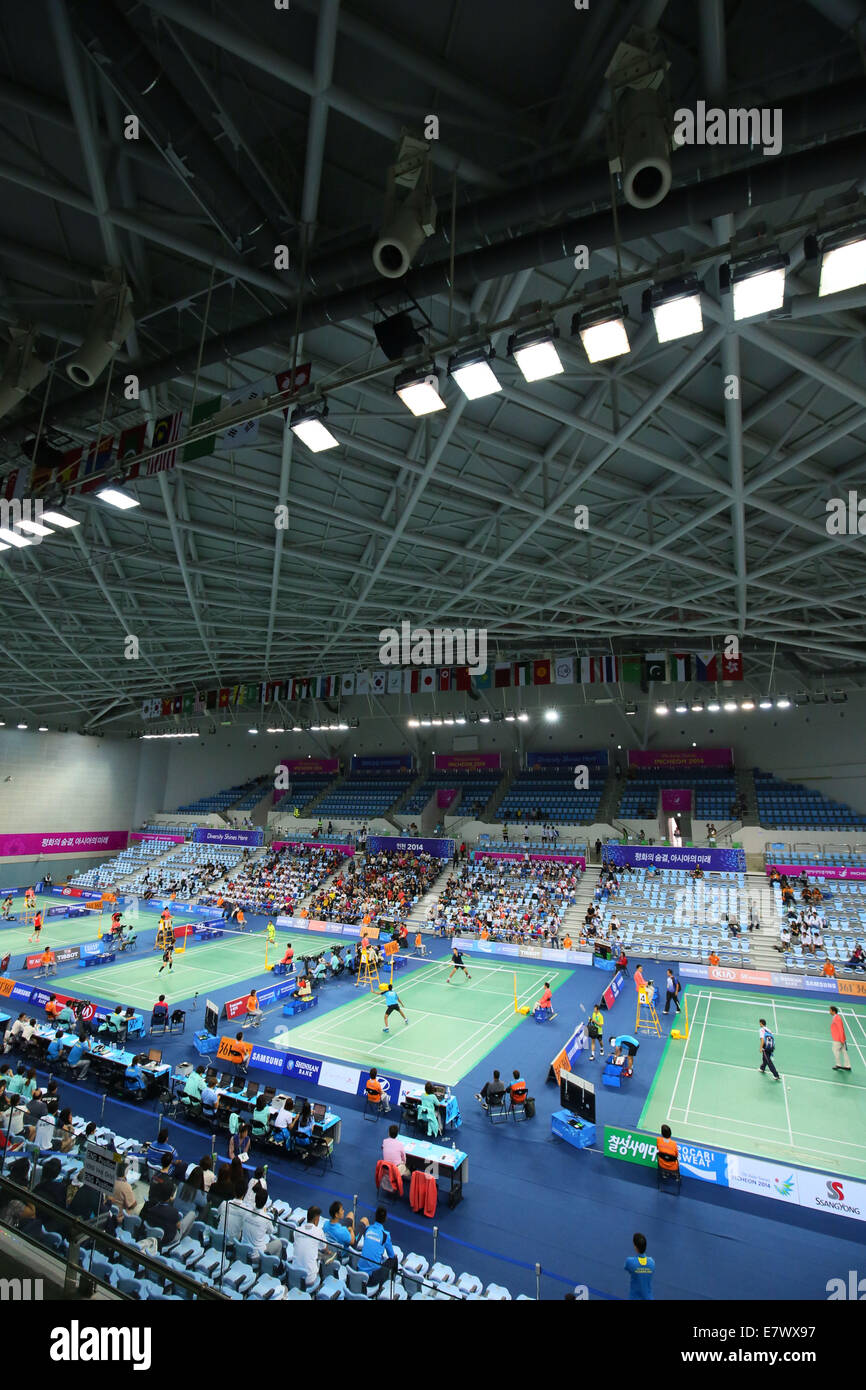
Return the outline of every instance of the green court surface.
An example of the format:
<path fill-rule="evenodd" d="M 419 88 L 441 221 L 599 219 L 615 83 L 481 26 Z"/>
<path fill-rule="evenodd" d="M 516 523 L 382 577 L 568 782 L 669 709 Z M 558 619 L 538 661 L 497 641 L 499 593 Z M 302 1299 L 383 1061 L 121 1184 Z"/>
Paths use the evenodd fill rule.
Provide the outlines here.
<path fill-rule="evenodd" d="M 80 990 L 88 996 L 149 1009 L 162 992 L 169 1004 L 191 997 L 197 993 L 203 996 L 242 982 L 254 981 L 256 976 L 264 976 L 265 954 L 265 936 L 260 933 L 246 935 L 238 932 L 213 941 L 190 946 L 188 950 L 175 953 L 173 969 L 158 973 L 162 960 L 161 952 L 139 945 L 137 951 L 128 957 L 120 956 L 114 965 L 77 972 L 73 978 L 81 980 Z"/>
<path fill-rule="evenodd" d="M 110 930 L 112 908 L 106 906 L 101 917 L 98 912 L 90 912 L 84 917 L 63 918 L 44 915 L 44 924 L 39 943 L 39 949 L 44 950 L 47 944 L 55 948 L 96 940 L 100 933 L 107 937 Z M 21 919 L 20 925 L 0 926 L 0 954 L 11 951 L 14 966 L 18 964 L 18 954 L 34 954 L 37 948 L 35 942 L 27 939 L 33 935 L 32 925 L 24 925 L 23 896 L 13 901 L 13 910 Z M 139 933 L 154 932 L 158 924 L 158 914 L 152 911 L 123 909 L 122 921 Z M 45 913 L 48 907 L 64 905 L 63 898 L 37 896 L 37 906 Z M 86 899 L 68 899 L 66 906 L 83 906 Z M 174 920 L 179 923 L 185 919 L 178 914 Z"/>
<path fill-rule="evenodd" d="M 671 1125 L 674 1137 L 866 1179 L 866 1007 L 835 1000 L 844 1021 L 852 1072 L 834 1071 L 830 1035 L 829 1001 L 704 989 L 688 989 L 689 1037 L 684 1043 L 669 1038 L 639 1122 L 640 1128 L 655 1132 L 665 1120 Z M 765 1018 L 777 1041 L 773 1061 L 783 1080 L 776 1082 L 768 1072 L 760 1075 L 759 1018 Z"/>
<path fill-rule="evenodd" d="M 514 1012 L 514 977 L 516 973 L 518 1005 L 534 1005 L 540 996 L 548 973 L 555 991 L 572 972 L 517 965 L 490 966 L 467 960 L 471 979 L 458 972 L 448 985 L 451 960 L 415 965 L 394 981 L 409 1023 L 396 1012 L 390 1015 L 390 1037 L 383 1033 L 384 1006 L 381 997 L 366 988 L 353 990 L 353 1001 L 271 1038 L 272 1044 L 293 1052 L 369 1065 L 378 1064 L 386 1071 L 454 1086 L 521 1022 L 535 1023 Z M 515 1045 L 511 1061 L 504 1057 L 501 1066 L 510 1068 L 519 1062 L 519 1048 Z"/>

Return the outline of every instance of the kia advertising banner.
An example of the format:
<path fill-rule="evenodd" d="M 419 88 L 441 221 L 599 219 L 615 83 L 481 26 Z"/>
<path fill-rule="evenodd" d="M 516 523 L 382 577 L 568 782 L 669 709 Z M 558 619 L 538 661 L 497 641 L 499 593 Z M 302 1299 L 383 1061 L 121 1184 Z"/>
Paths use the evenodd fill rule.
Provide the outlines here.
<path fill-rule="evenodd" d="M 629 864 L 635 867 L 648 867 L 685 869 L 690 870 L 700 866 L 703 870 L 743 872 L 747 870 L 744 850 L 732 848 L 712 849 L 683 848 L 660 846 L 646 847 L 635 845 L 626 845 L 608 841 L 603 850 L 603 859 L 615 866 Z"/>
<path fill-rule="evenodd" d="M 128 830 L 110 831 L 75 831 L 11 834 L 0 834 L 0 857 L 29 857 L 87 851 L 118 851 L 127 847 Z"/>

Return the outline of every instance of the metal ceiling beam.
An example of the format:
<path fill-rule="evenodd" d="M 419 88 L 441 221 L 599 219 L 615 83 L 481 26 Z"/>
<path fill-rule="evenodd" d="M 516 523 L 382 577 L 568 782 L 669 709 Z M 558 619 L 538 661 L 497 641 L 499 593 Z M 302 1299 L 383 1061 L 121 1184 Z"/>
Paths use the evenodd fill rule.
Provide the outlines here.
<path fill-rule="evenodd" d="M 211 269 L 213 267 L 236 279 L 256 286 L 285 300 L 288 285 L 275 276 L 261 272 L 243 262 L 210 250 L 122 210 L 108 207 L 101 214 L 106 221 Z M 94 218 L 99 216 L 90 199 L 65 185 L 58 184 L 5 162 L 0 162 L 0 179 L 52 200 Z M 150 385 L 157 384 L 155 379 L 143 384 Z"/>
<path fill-rule="evenodd" d="M 260 69 L 290 87 L 312 97 L 315 93 L 315 78 L 300 66 L 268 46 L 179 0 L 144 0 L 146 7 L 222 49 L 232 56 Z M 401 138 L 402 124 L 366 100 L 333 85 L 327 94 L 327 100 L 331 108 L 396 143 Z M 460 179 L 490 188 L 501 187 L 501 179 L 452 150 L 441 141 L 432 141 L 431 156 L 434 163 L 450 172 L 459 172 Z"/>

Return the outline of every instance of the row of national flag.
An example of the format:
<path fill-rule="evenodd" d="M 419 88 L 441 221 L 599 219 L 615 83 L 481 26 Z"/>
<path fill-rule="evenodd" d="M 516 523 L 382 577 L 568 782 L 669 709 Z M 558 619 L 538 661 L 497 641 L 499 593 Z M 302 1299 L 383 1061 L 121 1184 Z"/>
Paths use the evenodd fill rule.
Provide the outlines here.
<path fill-rule="evenodd" d="M 242 708 L 253 709 L 280 702 L 343 697 L 499 689 L 516 687 L 576 684 L 655 683 L 738 681 L 743 679 L 743 659 L 706 651 L 547 658 L 489 665 L 482 673 L 465 666 L 437 668 L 397 667 L 323 675 L 289 677 L 284 680 L 251 683 L 144 700 L 140 712 L 145 720 Z"/>
<path fill-rule="evenodd" d="M 147 423 L 143 421 L 124 430 L 119 436 L 105 436 L 87 446 L 79 446 L 64 453 L 59 481 L 66 487 L 75 486 L 78 492 L 88 492 L 104 485 L 105 473 L 112 467 L 151 449 L 160 450 L 147 460 L 131 462 L 127 480 L 173 470 L 179 462 L 189 462 L 223 451 L 232 451 L 257 444 L 260 419 L 245 421 L 185 443 L 181 437 L 200 427 L 218 412 L 241 403 L 251 403 L 270 395 L 306 388 L 310 383 L 311 363 L 296 366 L 293 380 L 291 370 L 282 371 L 223 394 L 200 400 L 188 411 L 174 411 L 154 422 L 152 437 L 147 441 Z"/>

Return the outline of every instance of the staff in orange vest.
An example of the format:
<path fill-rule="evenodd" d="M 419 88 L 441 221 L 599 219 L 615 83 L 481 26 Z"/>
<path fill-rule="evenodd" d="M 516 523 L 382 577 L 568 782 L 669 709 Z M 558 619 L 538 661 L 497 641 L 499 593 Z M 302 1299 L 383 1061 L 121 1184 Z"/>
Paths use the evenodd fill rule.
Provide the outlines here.
<path fill-rule="evenodd" d="M 643 974 L 641 965 L 638 965 L 635 970 L 634 977 L 634 981 L 637 991 L 640 991 L 646 988 L 647 982 Z"/>

